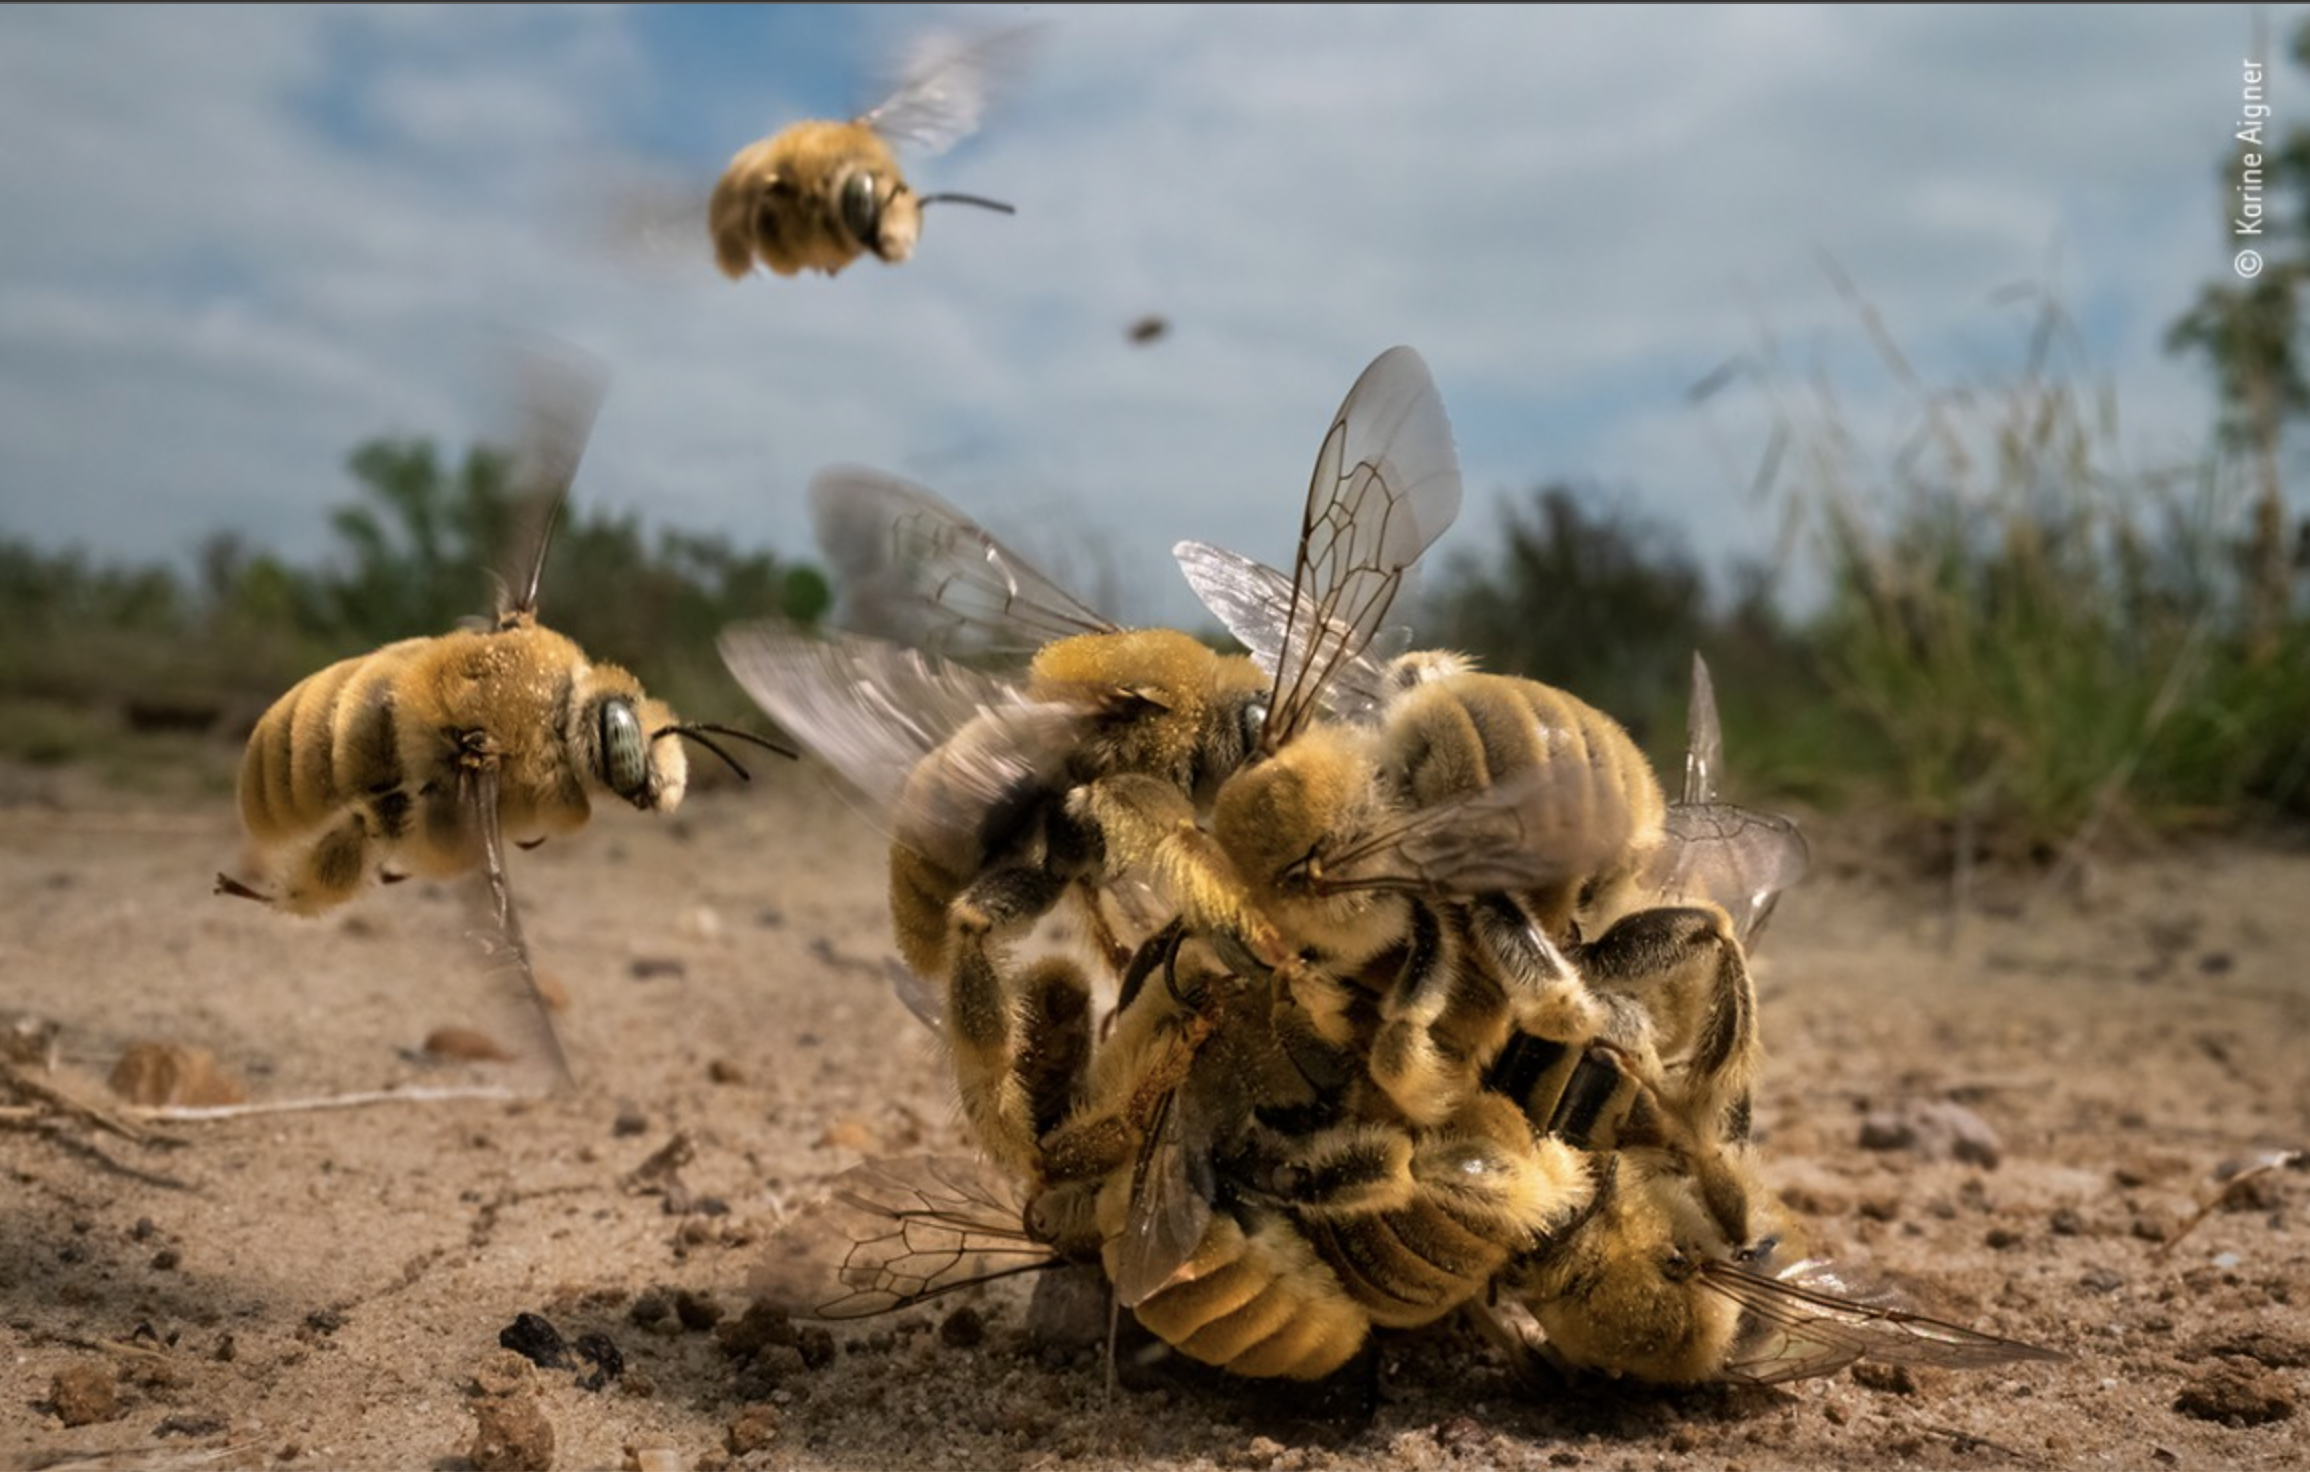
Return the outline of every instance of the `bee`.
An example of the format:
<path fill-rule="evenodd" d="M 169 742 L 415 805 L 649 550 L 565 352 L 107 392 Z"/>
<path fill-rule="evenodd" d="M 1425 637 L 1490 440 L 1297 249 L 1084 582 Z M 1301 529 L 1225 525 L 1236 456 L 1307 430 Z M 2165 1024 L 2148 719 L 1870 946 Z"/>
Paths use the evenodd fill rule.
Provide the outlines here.
<path fill-rule="evenodd" d="M 678 737 L 696 741 L 746 777 L 746 772 L 708 733 L 734 737 L 791 757 L 793 751 L 752 733 L 710 723 L 683 723 L 622 667 L 591 661 L 574 641 L 540 623 L 536 607 L 550 533 L 575 472 L 601 395 L 598 379 L 557 364 L 530 453 L 534 474 L 523 502 L 539 513 L 536 546 L 518 586 L 488 626 L 409 638 L 334 663 L 297 683 L 264 713 L 252 730 L 239 771 L 238 800 L 254 882 L 219 873 L 215 891 L 309 917 L 337 907 L 375 880 L 484 874 L 502 944 L 534 997 L 536 983 L 503 864 L 506 838 L 525 848 L 584 826 L 596 797 L 613 797 L 644 811 L 672 811 L 685 795 L 689 766 Z M 567 1067 L 547 1028 L 547 1045 L 563 1075 Z"/>
<path fill-rule="evenodd" d="M 1779 891 L 1802 877 L 1806 849 L 1793 824 L 1717 801 L 1722 742 L 1706 666 L 1696 655 L 1685 790 L 1669 804 L 1648 761 L 1619 723 L 1568 692 L 1527 679 L 1481 673 L 1464 656 L 1422 650 L 1361 671 L 1328 699 L 1345 720 L 1236 777 L 1214 803 L 1213 834 L 1247 890 L 1247 904 L 1290 939 L 1264 962 L 1292 967 L 1294 992 L 1335 1039 L 1362 1026 L 1373 1079 L 1418 1123 L 1455 1107 L 1505 1046 L 1517 1078 L 1560 1077 L 1590 1039 L 1610 1040 L 1665 1084 L 1671 1072 L 1745 1130 L 1748 1082 L 1760 1057 L 1742 939 L 1760 927 Z M 1272 573 L 1208 543 L 1182 543 L 1175 551 L 1191 586 L 1264 666 L 1288 645 L 1286 604 Z M 1446 893 L 1486 872 L 1483 849 L 1504 877 L 1520 866 L 1525 878 L 1490 894 Z M 1592 987 L 1565 953 L 1574 946 L 1610 986 Z M 1459 870 L 1452 886 L 1437 883 L 1445 865 Z M 1503 844 L 1503 824 L 1525 847 Z"/>
<path fill-rule="evenodd" d="M 1139 872 L 1200 889 L 1219 907 L 1231 891 L 1197 825 L 1219 787 L 1255 746 L 1301 724 L 1320 671 L 1345 662 L 1382 618 L 1413 563 L 1456 514 L 1461 489 L 1448 422 L 1424 362 L 1406 347 L 1378 357 L 1352 386 L 1326 433 L 1309 486 L 1297 570 L 1300 663 L 1276 678 L 1171 629 L 1118 629 L 990 535 L 921 488 L 856 470 L 823 473 L 811 487 L 821 543 L 844 588 L 845 618 L 896 635 L 903 644 L 856 636 L 818 641 L 766 624 L 731 629 L 720 641 L 726 664 L 757 701 L 822 754 L 890 822 L 893 929 L 908 965 L 944 984 L 946 1024 L 965 1110 L 984 1149 L 1031 1178 L 1040 1170 L 1039 1136 L 1051 1125 L 1020 1076 L 1052 1033 L 1030 1017 L 1088 1018 L 1088 976 L 1056 966 L 1010 976 L 1001 948 L 1074 893 L 1110 968 L 1120 972 L 1133 950 L 1099 921 L 1100 892 Z M 1024 656 L 1024 679 L 1006 680 L 958 661 Z"/>
<path fill-rule="evenodd" d="M 1463 1129 L 1412 1134 L 1346 1124 L 1302 1132 L 1299 1117 L 1328 1110 L 1341 1070 L 1354 1065 L 1275 1031 L 1263 980 L 1233 974 L 1175 924 L 1142 945 L 1127 975 L 1112 1037 L 1100 1047 L 1084 1106 L 1043 1140 L 1048 1165 L 1040 1185 L 1023 1191 L 1015 1175 L 945 1163 L 876 1170 L 782 1232 L 763 1274 L 783 1305 L 838 1319 L 918 1303 L 974 1282 L 1068 1262 L 1098 1263 L 1137 1322 L 1184 1354 L 1240 1376 L 1320 1379 L 1362 1350 L 1374 1328 L 1426 1325 L 1462 1307 L 1533 1233 L 1526 1223 L 1566 1216 L 1578 1202 L 1533 1168 L 1531 1133 L 1507 1101 L 1492 1095 Z"/>
<path fill-rule="evenodd" d="M 1538 1129 L 1591 1156 L 1596 1190 L 1579 1215 L 1501 1273 L 1494 1287 L 1545 1335 L 1537 1354 L 1558 1369 L 1676 1385 L 1716 1381 L 1770 1384 L 1829 1374 L 1858 1360 L 1960 1369 L 2064 1357 L 2055 1352 L 1921 1314 L 1903 1293 L 1824 1261 L 1795 1255 L 1763 1220 L 1780 1212 L 1758 1177 L 1745 1089 L 1722 1108 L 1723 1090 L 1666 1086 L 1679 1069 L 1709 1071 L 1755 1041 L 1732 1042 L 1754 1010 L 1744 965 L 1702 966 L 1709 985 L 1661 985 L 1692 967 L 1653 959 L 1666 956 L 1745 958 L 1781 892 L 1804 876 L 1807 845 L 1788 819 L 1722 803 L 1717 790 L 1724 750 L 1708 665 L 1694 655 L 1684 780 L 1639 885 L 1644 905 L 1571 954 L 1576 969 L 1599 994 L 1650 1016 L 1670 1065 L 1601 1041 L 1571 1048 L 1527 1032 L 1513 1037 L 1488 1070 L 1486 1084 L 1515 1098 Z M 1726 1041 L 1689 1049 L 1679 1039 L 1714 1034 Z M 1705 1022 L 1680 1028 L 1674 1018 L 1698 1014 Z"/>
<path fill-rule="evenodd" d="M 1020 27 L 965 38 L 937 37 L 922 41 L 897 90 L 879 105 L 849 121 L 802 120 L 745 147 L 732 158 L 712 191 L 706 213 L 717 265 L 729 277 L 739 280 L 760 266 L 787 277 L 812 268 L 832 277 L 864 253 L 893 264 L 908 260 L 918 240 L 923 206 L 936 202 L 965 203 L 1011 215 L 1012 205 L 965 193 L 916 194 L 901 172 L 893 144 L 907 143 L 926 156 L 942 151 L 978 128 L 993 74 L 1019 54 L 1033 28 Z"/>
<path fill-rule="evenodd" d="M 1682 1162 L 1663 1152 L 1635 1148 L 1600 1157 L 1595 1194 L 1586 1213 L 1499 1277 L 1498 1292 L 1538 1324 L 1544 1343 L 1510 1333 L 1507 1345 L 1521 1360 L 1531 1353 L 1558 1370 L 1672 1385 L 1720 1382 L 1771 1384 L 1827 1375 L 1859 1360 L 1956 1369 L 2068 1358 L 2058 1351 L 1968 1328 L 1918 1311 L 1906 1293 L 1828 1262 L 1786 1254 L 1778 1236 L 1729 1239 Z M 1753 1158 L 1736 1151 L 1724 1163 L 1745 1178 L 1753 1173 Z"/>

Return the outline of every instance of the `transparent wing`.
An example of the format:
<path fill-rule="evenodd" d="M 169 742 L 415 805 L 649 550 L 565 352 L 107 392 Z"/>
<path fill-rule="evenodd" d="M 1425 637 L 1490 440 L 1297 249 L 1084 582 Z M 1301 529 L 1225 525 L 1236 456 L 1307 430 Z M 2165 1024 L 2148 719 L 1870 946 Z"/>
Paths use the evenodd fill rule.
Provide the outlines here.
<path fill-rule="evenodd" d="M 1702 656 L 1696 651 L 1693 658 L 1691 694 L 1688 709 L 1688 740 L 1682 802 L 1689 805 L 1704 805 L 1714 803 L 1723 760 L 1721 730 L 1710 673 Z"/>
<path fill-rule="evenodd" d="M 903 143 L 922 156 L 935 156 L 978 129 L 995 90 L 1010 81 L 1030 58 L 1040 27 L 1030 24 L 999 29 L 929 33 L 917 38 L 908 48 L 892 95 L 857 119 L 892 141 Z"/>
<path fill-rule="evenodd" d="M 1023 658 L 1055 639 L 1086 632 L 1112 632 L 1116 627 L 951 505 L 919 485 L 867 468 L 841 465 L 822 470 L 812 479 L 809 494 L 816 535 L 834 578 L 838 600 L 835 621 L 843 627 L 952 658 Z"/>
<path fill-rule="evenodd" d="M 1202 602 L 1247 649 L 1259 667 L 1273 678 L 1287 642 L 1294 585 L 1291 577 L 1254 559 L 1199 541 L 1182 541 L 1173 550 L 1182 572 Z M 1373 720 L 1397 685 L 1389 663 L 1410 646 L 1410 628 L 1394 625 L 1361 642 L 1348 630 L 1333 631 L 1343 651 L 1323 694 L 1323 704 L 1338 718 L 1359 721 Z"/>
<path fill-rule="evenodd" d="M 1562 761 L 1546 767 L 1526 769 L 1487 787 L 1415 809 L 1322 856 L 1322 872 L 1311 879 L 1316 890 L 1326 893 L 1384 889 L 1459 896 L 1528 890 L 1598 870 L 1626 843 L 1626 832 L 1594 821 L 1585 802 L 1586 773 Z"/>
<path fill-rule="evenodd" d="M 1744 948 L 1760 935 L 1782 891 L 1799 882 L 1809 869 L 1809 846 L 1792 820 L 1719 802 L 1717 792 L 1723 769 L 1722 738 L 1712 680 L 1703 657 L 1694 653 L 1685 773 L 1680 799 L 1669 806 L 1664 822 L 1666 840 L 1657 852 L 1650 881 L 1665 899 L 1709 899 L 1725 909 Z"/>
<path fill-rule="evenodd" d="M 500 627 L 534 617 L 553 528 L 576 474 L 606 392 L 607 369 L 570 344 L 534 344 L 523 351 L 518 368 L 523 419 L 511 472 L 513 499 L 507 545 L 524 547 L 528 553 L 500 601 L 497 618 Z"/>
<path fill-rule="evenodd" d="M 1112 1265 L 1115 1296 L 1124 1307 L 1135 1307 L 1172 1283 L 1201 1246 L 1212 1219 L 1211 1193 L 1197 1185 L 1198 1152 L 1208 1152 L 1210 1142 L 1188 1127 L 1191 1111 L 1176 1088 L 1162 1092 L 1154 1102 L 1154 1117 L 1134 1167 L 1129 1215 Z"/>
<path fill-rule="evenodd" d="M 1913 1311 L 1896 1291 L 1881 1284 L 1858 1284 L 1830 1264 L 1803 1260 L 1771 1277 L 1729 1263 L 1714 1260 L 1703 1266 L 1704 1281 L 1743 1306 L 1742 1335 L 1723 1372 L 1725 1378 L 1763 1385 L 1825 1375 L 1861 1359 L 1929 1367 L 1973 1369 L 2020 1361 L 2057 1361 L 2069 1358 L 2061 1352 L 1983 1333 Z"/>
<path fill-rule="evenodd" d="M 1123 1107 L 1126 1125 L 1138 1131 L 1141 1144 L 1133 1165 L 1128 1215 L 1108 1262 L 1117 1299 L 1124 1307 L 1135 1307 L 1173 1283 L 1192 1260 L 1209 1232 L 1217 1186 L 1211 1163 L 1214 1120 L 1200 1104 L 1194 1073 L 1203 1046 L 1221 1021 L 1220 1012 L 1235 993 L 1231 978 L 1206 974 L 1195 989 L 1182 988 L 1178 973 L 1180 930 L 1176 924 L 1146 944 L 1161 951 L 1162 985 L 1141 985 L 1157 968 L 1133 962 L 1138 981 L 1127 980 L 1125 1007 L 1170 1009 L 1159 1025 L 1160 1046 L 1147 1051 Z M 1143 947 L 1141 956 L 1151 959 L 1157 952 Z"/>
<path fill-rule="evenodd" d="M 1745 949 L 1760 935 L 1782 892 L 1797 883 L 1809 869 L 1809 846 L 1792 820 L 1717 802 L 1704 805 L 1671 804 L 1664 818 L 1665 841 L 1657 853 L 1653 883 L 1664 899 L 1708 899 L 1725 908 Z"/>
<path fill-rule="evenodd" d="M 1030 703 L 1012 681 L 889 642 L 838 633 L 821 637 L 772 619 L 724 628 L 717 646 L 738 685 L 849 787 L 876 824 L 891 827 L 974 825 L 994 803 L 1011 801 L 1024 783 L 1049 779 L 1072 748 L 1083 717 L 1071 707 Z M 909 780 L 934 752 L 944 764 L 945 784 Z"/>
<path fill-rule="evenodd" d="M 811 1203 L 776 1230 L 748 1279 L 751 1292 L 800 1318 L 849 1319 L 896 1311 L 967 1287 L 1056 1265 L 1061 1259 L 1025 1232 L 1023 1196 L 1016 1185 L 980 1158 L 910 1157 L 870 1161 L 837 1177 L 827 1196 Z"/>
<path fill-rule="evenodd" d="M 1425 361 L 1411 348 L 1397 347 L 1375 359 L 1347 394 L 1319 450 L 1304 511 L 1295 573 L 1276 662 L 1274 693 L 1261 738 L 1262 750 L 1272 751 L 1296 733 L 1324 702 L 1326 686 L 1376 637 L 1390 609 L 1408 588 L 1412 565 L 1457 515 L 1463 489 L 1449 422 Z"/>

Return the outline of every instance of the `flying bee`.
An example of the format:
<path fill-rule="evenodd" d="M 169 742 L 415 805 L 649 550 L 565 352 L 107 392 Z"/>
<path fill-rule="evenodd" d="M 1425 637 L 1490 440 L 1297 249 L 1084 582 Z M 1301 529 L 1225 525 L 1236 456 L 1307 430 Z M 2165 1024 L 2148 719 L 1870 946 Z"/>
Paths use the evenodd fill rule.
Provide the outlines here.
<path fill-rule="evenodd" d="M 315 915 L 350 900 L 370 881 L 483 873 L 504 948 L 534 998 L 537 986 L 504 869 L 504 840 L 528 847 L 584 826 L 596 797 L 614 797 L 644 811 L 672 811 L 685 796 L 689 766 L 678 737 L 696 741 L 747 775 L 708 733 L 735 737 L 791 757 L 794 752 L 751 733 L 709 723 L 683 723 L 622 667 L 590 660 L 576 642 L 538 622 L 537 602 L 551 528 L 576 471 L 601 396 L 598 378 L 555 363 L 532 443 L 524 504 L 539 528 L 526 571 L 489 626 L 405 639 L 331 665 L 291 687 L 255 724 L 240 767 L 238 797 L 254 883 L 219 873 L 215 890 L 301 915 Z M 567 1070 L 548 1023 L 545 1044 L 561 1074 Z"/>
<path fill-rule="evenodd" d="M 761 266 L 786 277 L 811 268 L 832 276 L 866 252 L 892 265 L 908 259 L 917 243 L 923 206 L 936 202 L 967 203 L 1010 215 L 1012 205 L 961 193 L 916 194 L 902 174 L 893 144 L 907 144 L 925 156 L 937 154 L 977 129 L 995 73 L 1018 57 L 1033 28 L 1019 27 L 966 38 L 925 38 L 895 92 L 879 105 L 848 121 L 799 121 L 738 151 L 720 177 L 708 205 L 708 224 L 718 266 L 734 280 Z"/>
<path fill-rule="evenodd" d="M 858 636 L 818 641 L 762 624 L 725 631 L 721 651 L 740 684 L 888 816 L 894 929 L 909 966 L 944 983 L 946 1025 L 966 1111 L 984 1148 L 1031 1179 L 1040 1171 L 1039 1137 L 1054 1121 L 1038 1112 L 1018 1066 L 1049 1032 L 1026 1024 L 1021 1011 L 1042 1006 L 1087 1019 L 1087 976 L 1040 969 L 1032 1005 L 1007 975 L 1002 949 L 1073 892 L 1096 918 L 1100 894 L 1135 873 L 1159 871 L 1165 885 L 1190 884 L 1222 906 L 1233 888 L 1216 871 L 1197 819 L 1254 745 L 1303 724 L 1318 676 L 1362 648 L 1419 555 L 1456 515 L 1461 488 L 1447 420 L 1424 362 L 1403 347 L 1376 358 L 1351 388 L 1326 433 L 1308 489 L 1296 575 L 1299 660 L 1272 682 L 1257 666 L 1168 629 L 1118 629 L 979 527 L 920 488 L 862 471 L 823 472 L 811 488 L 821 544 L 838 576 L 848 620 L 897 636 L 909 649 Z M 956 661 L 1024 656 L 1024 679 L 992 677 Z M 1113 970 L 1127 964 L 1133 947 L 1104 931 L 1096 941 Z"/>

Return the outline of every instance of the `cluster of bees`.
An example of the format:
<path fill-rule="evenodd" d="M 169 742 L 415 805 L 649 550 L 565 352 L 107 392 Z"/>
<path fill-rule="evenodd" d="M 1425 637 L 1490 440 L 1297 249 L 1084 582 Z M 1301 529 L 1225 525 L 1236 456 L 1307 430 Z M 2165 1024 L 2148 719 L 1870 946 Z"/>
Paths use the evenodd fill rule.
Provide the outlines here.
<path fill-rule="evenodd" d="M 2044 1352 L 1927 1317 L 1803 1254 L 1760 1178 L 1748 1124 L 1761 1047 L 1746 950 L 1806 855 L 1793 824 L 1717 801 L 1721 747 L 1706 669 L 1696 661 L 1690 754 L 1676 801 L 1621 725 L 1568 692 L 1409 645 L 1388 616 L 1461 498 L 1452 434 L 1424 363 L 1397 347 L 1359 377 L 1322 439 L 1290 576 L 1204 543 L 1176 549 L 1189 582 L 1250 653 L 1227 656 L 1174 629 L 1119 629 L 929 491 L 864 470 L 826 471 L 811 487 L 822 546 L 848 593 L 839 633 L 762 622 L 725 632 L 724 661 L 759 703 L 882 815 L 890 836 L 890 905 L 913 1003 L 944 1039 L 968 1130 L 1007 1192 L 957 1164 L 870 1165 L 827 1208 L 866 1222 L 836 1266 L 839 1315 L 911 1304 L 1023 1261 L 1098 1263 L 1121 1306 L 1183 1354 L 1246 1376 L 1324 1377 L 1354 1357 L 1376 1329 L 1415 1329 L 1463 1311 L 1556 1366 L 1671 1384 L 1819 1376 L 1861 1357 L 1938 1366 L 1988 1365 Z"/>
<path fill-rule="evenodd" d="M 1860 1358 L 1964 1368 L 2049 1353 L 1932 1318 L 1798 1250 L 1797 1231 L 1762 1184 L 1749 1122 L 1761 1051 L 1748 952 L 1806 855 L 1792 824 L 1718 800 L 1721 747 L 1706 669 L 1696 660 L 1686 772 L 1673 800 L 1623 727 L 1569 692 L 1412 645 L 1391 617 L 1462 496 L 1450 425 L 1423 360 L 1396 347 L 1360 375 L 1321 440 L 1290 574 L 1201 542 L 1175 549 L 1189 583 L 1249 652 L 1223 655 L 1181 630 L 1118 627 L 930 491 L 860 468 L 824 471 L 810 488 L 820 542 L 844 599 L 838 630 L 754 623 L 724 633 L 724 661 L 760 706 L 858 793 L 889 833 L 889 896 L 903 995 L 941 1037 L 979 1164 L 879 1162 L 853 1176 L 831 1206 L 868 1223 L 831 1263 L 830 1315 L 906 1306 L 1017 1265 L 1097 1264 L 1122 1308 L 1183 1354 L 1247 1377 L 1325 1377 L 1385 1331 L 1471 1314 L 1521 1357 L 1664 1384 L 1818 1376 Z M 536 621 L 547 516 L 526 578 L 489 626 L 400 642 L 312 675 L 266 713 L 249 742 L 239 791 L 255 879 L 218 878 L 219 890 L 307 914 L 337 905 L 373 878 L 484 872 L 509 954 L 535 988 L 505 877 L 503 845 L 576 829 L 603 796 L 664 812 L 685 792 L 684 739 L 761 736 L 680 721 L 635 681 Z M 709 218 L 722 268 L 835 271 L 862 252 L 903 260 L 920 216 L 879 135 L 910 110 L 961 116 L 932 72 L 874 115 L 780 134 L 734 159 Z M 540 476 L 539 504 L 557 507 L 577 461 L 567 435 Z"/>

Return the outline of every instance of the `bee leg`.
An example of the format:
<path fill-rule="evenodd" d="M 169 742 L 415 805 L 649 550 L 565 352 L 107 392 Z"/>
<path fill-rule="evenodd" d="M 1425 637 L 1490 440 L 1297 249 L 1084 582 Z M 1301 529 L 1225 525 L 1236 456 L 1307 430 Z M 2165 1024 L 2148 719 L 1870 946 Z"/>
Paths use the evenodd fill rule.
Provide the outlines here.
<path fill-rule="evenodd" d="M 1119 975 L 1128 969 L 1136 950 L 1119 939 L 1103 908 L 1100 887 L 1086 879 L 1077 881 L 1078 893 L 1091 935 L 1091 943 L 1111 970 Z"/>
<path fill-rule="evenodd" d="M 350 899 L 359 889 L 366 875 L 371 835 L 365 814 L 356 809 L 312 843 L 298 858 L 293 876 L 274 893 L 269 895 L 219 874 L 218 893 L 260 900 L 295 914 L 314 915 Z"/>
<path fill-rule="evenodd" d="M 1025 1020 L 1025 1043 L 1018 1051 L 1014 1065 L 1028 1102 L 1032 1126 L 1039 1137 L 1053 1128 L 1078 1105 L 1086 1087 L 1092 1047 L 1090 984 L 1080 967 L 1064 957 L 1047 957 L 1032 965 L 1021 980 L 1021 1010 Z"/>
<path fill-rule="evenodd" d="M 1648 1016 L 1658 1031 L 1657 1058 L 1681 1061 L 1683 1102 L 1705 1139 L 1737 1141 L 1747 1138 L 1752 1085 L 1761 1057 L 1754 990 L 1741 947 L 1724 912 L 1711 904 L 1647 909 L 1623 918 L 1583 951 L 1584 969 L 1597 990 Z"/>
<path fill-rule="evenodd" d="M 1476 1087 L 1477 1061 L 1444 1046 L 1435 1029 L 1465 989 L 1490 985 L 1477 971 L 1460 965 L 1447 946 L 1440 921 L 1430 906 L 1414 905 L 1412 931 L 1398 975 L 1381 999 L 1381 1022 L 1368 1053 L 1371 1076 L 1414 1126 L 1435 1125 Z"/>
<path fill-rule="evenodd" d="M 1120 774 L 1100 778 L 1069 791 L 1066 817 L 1097 835 L 1105 874 L 1111 878 L 1137 868 L 1150 873 L 1160 889 L 1176 903 L 1193 931 L 1225 933 L 1239 939 L 1264 966 L 1275 967 L 1289 960 L 1289 951 L 1270 922 L 1246 902 L 1244 886 L 1222 848 L 1197 822 L 1192 804 L 1176 785 L 1141 774 Z"/>
<path fill-rule="evenodd" d="M 1039 1172 L 1037 1105 L 1018 1066 L 1023 1020 L 995 956 L 994 937 L 1046 914 L 1063 893 L 1066 881 L 1044 869 L 1015 866 L 993 870 L 969 884 L 950 907 L 952 961 L 947 1017 L 959 1093 L 966 1116 L 981 1147 L 1001 1165 L 1034 1178 Z"/>
<path fill-rule="evenodd" d="M 1612 1013 L 1540 924 L 1519 903 L 1504 894 L 1480 896 L 1466 906 L 1470 938 L 1501 981 L 1516 1029 L 1533 1036 L 1577 1046 L 1611 1029 Z"/>
<path fill-rule="evenodd" d="M 272 897 L 220 871 L 216 876 L 213 893 L 219 896 L 236 897 L 268 904 L 272 903 Z"/>

